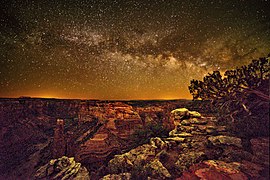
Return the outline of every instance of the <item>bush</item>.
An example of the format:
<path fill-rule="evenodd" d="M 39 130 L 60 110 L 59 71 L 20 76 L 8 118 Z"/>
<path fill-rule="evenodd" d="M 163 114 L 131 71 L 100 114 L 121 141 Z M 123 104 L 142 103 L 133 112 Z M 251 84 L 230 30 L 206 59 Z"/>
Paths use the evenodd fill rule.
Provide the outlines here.
<path fill-rule="evenodd" d="M 149 140 L 154 137 L 168 137 L 169 131 L 169 130 L 165 128 L 162 124 L 163 123 L 149 123 L 145 126 L 141 127 L 135 130 L 133 134 L 131 135 L 130 139 L 132 143 L 132 147 L 140 146 L 140 145 L 144 144 L 149 143 Z"/>

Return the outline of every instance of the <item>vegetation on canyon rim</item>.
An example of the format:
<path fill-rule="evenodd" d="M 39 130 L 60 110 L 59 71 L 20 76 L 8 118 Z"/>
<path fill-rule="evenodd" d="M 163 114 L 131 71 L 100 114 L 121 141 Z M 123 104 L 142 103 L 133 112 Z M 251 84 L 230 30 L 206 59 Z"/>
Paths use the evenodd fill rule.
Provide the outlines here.
<path fill-rule="evenodd" d="M 232 70 L 228 70 L 222 75 L 220 71 L 215 71 L 205 76 L 202 81 L 196 80 L 192 80 L 190 85 L 188 88 L 193 97 L 193 100 L 200 100 L 193 103 L 199 103 L 203 109 L 207 107 L 207 112 L 215 112 L 218 119 L 218 124 L 225 125 L 226 129 L 240 138 L 242 142 L 243 149 L 248 152 L 253 152 L 253 151 L 250 139 L 262 136 L 269 136 L 269 75 L 269 65 L 270 53 L 268 56 L 254 60 L 249 64 Z M 168 131 L 162 124 L 156 123 L 146 124 L 146 127 L 137 129 L 131 137 L 134 147 L 148 143 L 152 137 L 168 137 Z M 151 174 L 144 164 L 140 164 L 133 167 L 130 172 L 133 179 L 147 179 Z M 164 153 L 159 156 L 160 161 L 165 164 L 169 157 L 173 157 L 165 151 L 160 151 Z M 163 162 L 161 159 L 167 159 Z M 174 167 L 173 173 L 176 168 Z M 192 159 L 190 156 L 187 157 Z"/>
<path fill-rule="evenodd" d="M 154 122 L 146 124 L 146 126 L 138 128 L 134 132 L 131 136 L 132 145 L 130 146 L 135 147 L 136 147 L 140 145 L 148 143 L 151 138 L 156 137 L 167 137 L 169 133 L 169 131 L 168 129 L 164 127 L 162 123 L 155 123 Z"/>
<path fill-rule="evenodd" d="M 191 80 L 191 84 L 188 88 L 193 97 L 193 100 L 201 100 L 207 104 L 198 103 L 209 108 L 209 112 L 216 112 L 220 124 L 226 124 L 229 128 L 228 130 L 244 138 L 249 138 L 261 136 L 268 136 L 269 134 L 269 87 L 269 62 L 270 54 L 266 57 L 260 58 L 257 60 L 253 60 L 250 64 L 231 70 L 227 70 L 222 77 L 221 71 L 214 71 L 205 76 L 202 81 L 198 80 Z M 137 129 L 131 136 L 131 140 L 134 147 L 147 143 L 153 137 L 167 137 L 169 131 L 164 127 L 162 123 L 148 123 L 145 127 Z M 211 101 L 211 106 L 208 105 L 207 101 Z"/>
<path fill-rule="evenodd" d="M 269 136 L 269 64 L 270 54 L 266 57 L 260 58 L 257 60 L 253 60 L 250 64 L 231 70 L 227 70 L 223 77 L 219 71 L 214 71 L 205 76 L 202 81 L 193 79 L 190 84 L 189 90 L 192 95 L 194 100 L 210 100 L 213 106 L 218 113 L 220 122 L 230 125 L 230 130 L 240 136 L 244 137 Z"/>

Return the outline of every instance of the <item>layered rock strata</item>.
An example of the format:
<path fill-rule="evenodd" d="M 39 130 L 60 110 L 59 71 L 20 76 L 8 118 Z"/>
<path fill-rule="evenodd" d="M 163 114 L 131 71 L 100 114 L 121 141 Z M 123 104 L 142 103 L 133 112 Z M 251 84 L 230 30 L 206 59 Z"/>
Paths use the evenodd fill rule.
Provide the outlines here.
<path fill-rule="evenodd" d="M 138 126 L 142 126 L 142 122 L 140 116 L 133 110 L 132 106 L 127 105 L 123 103 L 111 103 L 107 104 L 100 104 L 98 108 L 92 107 L 86 108 L 82 114 L 81 118 L 88 113 L 87 112 L 98 118 L 101 125 L 93 136 L 85 141 L 86 142 L 81 143 L 78 149 L 75 154 L 75 159 L 86 164 L 90 164 L 90 167 L 93 171 L 98 169 L 103 166 L 105 161 L 112 155 L 118 153 L 127 146 L 127 139 L 133 132 Z M 84 133 L 79 139 L 83 139 L 85 135 Z"/>

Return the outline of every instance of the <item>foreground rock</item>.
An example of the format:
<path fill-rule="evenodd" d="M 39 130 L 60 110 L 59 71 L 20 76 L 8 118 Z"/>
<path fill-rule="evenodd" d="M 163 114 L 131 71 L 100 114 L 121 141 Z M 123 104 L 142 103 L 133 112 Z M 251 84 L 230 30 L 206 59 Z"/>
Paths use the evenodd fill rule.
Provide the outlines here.
<path fill-rule="evenodd" d="M 117 173 L 134 171 L 134 169 L 139 168 L 141 168 L 141 170 L 146 172 L 150 176 L 155 178 L 159 178 L 163 179 L 171 177 L 170 173 L 168 171 L 163 165 L 158 158 L 156 153 L 160 147 L 160 145 L 156 144 L 147 144 L 140 146 L 124 154 L 120 155 L 116 155 L 108 164 L 109 172 L 117 174 Z"/>
<path fill-rule="evenodd" d="M 180 120 L 192 118 L 201 118 L 201 114 L 198 112 L 194 111 L 190 111 L 186 108 L 180 108 L 176 109 L 172 111 L 171 112 L 171 113 L 175 120 Z"/>
<path fill-rule="evenodd" d="M 207 139 L 214 145 L 217 146 L 224 146 L 233 145 L 237 147 L 242 148 L 242 142 L 240 138 L 227 136 L 219 135 L 221 136 L 212 136 Z"/>
<path fill-rule="evenodd" d="M 86 168 L 81 166 L 81 164 L 75 162 L 74 158 L 69 158 L 65 156 L 62 157 L 57 159 L 54 159 L 50 161 L 50 162 L 43 166 L 38 169 L 35 175 L 35 179 L 59 179 L 63 180 L 67 179 L 84 180 L 90 180 L 90 177 L 88 172 Z"/>
<path fill-rule="evenodd" d="M 269 137 L 267 138 L 255 138 L 250 140 L 251 144 L 252 151 L 256 158 L 257 159 L 253 159 L 253 161 L 264 165 L 269 167 Z"/>
<path fill-rule="evenodd" d="M 244 180 L 253 179 L 268 180 L 270 175 L 266 173 L 264 168 L 260 165 L 249 162 L 244 160 L 245 161 L 239 162 L 227 162 L 219 160 L 208 160 L 200 163 L 195 164 L 190 167 L 187 171 L 183 172 L 182 176 L 176 179 L 180 180 L 201 179 L 210 180 L 215 179 L 234 180 Z"/>
<path fill-rule="evenodd" d="M 209 160 L 201 163 L 195 164 L 188 169 L 190 170 L 183 173 L 183 174 L 178 180 L 200 179 L 210 180 L 215 179 L 234 180 L 232 179 L 243 180 L 248 180 L 248 178 L 240 169 L 240 163 L 236 162 L 226 163 L 227 162 L 213 160 Z"/>
<path fill-rule="evenodd" d="M 130 173 L 137 178 L 144 178 L 165 179 L 172 178 L 178 174 L 180 174 L 185 170 L 191 165 L 195 163 L 199 162 L 205 159 L 205 153 L 200 151 L 195 151 L 193 152 L 187 151 L 191 145 L 191 141 L 194 136 L 190 133 L 186 132 L 179 129 L 180 123 L 184 119 L 192 121 L 193 124 L 202 124 L 200 120 L 192 120 L 190 119 L 196 117 L 201 118 L 200 114 L 196 112 L 191 112 L 184 108 L 180 108 L 175 110 L 171 112 L 175 123 L 175 129 L 170 132 L 170 136 L 167 138 L 151 138 L 149 144 L 145 144 L 134 149 L 128 152 L 121 155 L 116 155 L 113 159 L 109 161 L 108 166 L 108 172 L 111 174 L 119 174 L 125 172 Z M 176 172 L 170 172 L 172 168 Z M 204 124 L 206 120 L 202 120 Z M 137 170 L 140 169 L 140 172 Z M 172 173 L 174 173 L 173 177 Z"/>
<path fill-rule="evenodd" d="M 225 126 L 219 126 L 214 118 L 210 117 L 206 118 L 199 113 L 190 111 L 185 108 L 180 108 L 171 112 L 171 117 L 174 121 L 175 128 L 169 133 L 169 137 L 165 138 L 151 138 L 149 143 L 138 147 L 129 151 L 121 155 L 115 155 L 113 159 L 109 161 L 107 169 L 108 175 L 103 178 L 119 179 L 125 175 L 126 180 L 131 174 L 131 178 L 140 179 L 179 179 L 183 180 L 196 179 L 235 179 L 239 180 L 256 179 L 261 179 L 265 180 L 269 178 L 269 154 L 269 138 L 262 138 L 252 139 L 250 149 L 245 145 L 245 141 L 227 132 Z M 264 162 L 259 162 L 261 160 Z"/>
<path fill-rule="evenodd" d="M 100 179 L 101 180 L 130 180 L 131 178 L 131 174 L 129 173 L 122 173 L 120 174 L 111 174 L 107 175 Z"/>

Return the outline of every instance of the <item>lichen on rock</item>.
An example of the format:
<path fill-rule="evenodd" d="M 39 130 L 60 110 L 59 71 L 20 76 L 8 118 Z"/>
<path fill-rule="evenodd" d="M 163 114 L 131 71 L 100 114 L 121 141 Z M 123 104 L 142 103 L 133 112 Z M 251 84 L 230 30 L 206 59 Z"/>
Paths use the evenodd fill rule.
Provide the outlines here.
<path fill-rule="evenodd" d="M 193 164 L 197 163 L 205 159 L 206 157 L 206 156 L 204 152 L 186 152 L 188 153 L 180 154 L 178 158 L 178 159 L 175 164 L 176 167 L 179 172 L 181 173 L 188 168 Z"/>
<path fill-rule="evenodd" d="M 172 111 L 171 110 L 171 114 L 176 118 L 174 119 L 182 119 L 188 116 L 189 116 L 189 110 L 186 108 L 180 108 L 176 109 Z"/>
<path fill-rule="evenodd" d="M 199 112 L 195 111 L 189 111 L 190 118 L 191 117 L 197 118 L 201 118 L 201 114 Z"/>
<path fill-rule="evenodd" d="M 167 148 L 167 144 L 160 138 L 158 137 L 154 137 L 156 138 L 151 138 L 150 141 L 150 145 L 155 146 L 157 148 L 162 149 L 166 149 Z"/>
<path fill-rule="evenodd" d="M 109 174 L 100 179 L 101 180 L 130 180 L 131 178 L 131 174 L 129 173 L 122 173 L 118 174 Z"/>
<path fill-rule="evenodd" d="M 145 166 L 145 169 L 149 170 L 151 174 L 151 177 L 156 178 L 163 179 L 170 178 L 171 176 L 171 174 L 169 172 L 158 159 L 155 159 L 149 163 Z"/>
<path fill-rule="evenodd" d="M 149 144 L 145 144 L 129 151 L 129 152 L 119 155 L 115 155 L 114 158 L 109 161 L 108 166 L 108 170 L 113 173 L 116 174 L 125 172 L 129 172 L 132 168 L 134 166 L 143 164 L 144 161 L 149 161 L 149 159 L 153 159 L 154 158 L 156 153 L 155 151 L 157 147 Z"/>
<path fill-rule="evenodd" d="M 229 145 L 233 145 L 237 147 L 242 148 L 242 142 L 240 138 L 229 136 L 220 135 L 218 136 L 210 136 L 208 139 L 212 144 L 216 146 Z"/>
<path fill-rule="evenodd" d="M 69 158 L 65 156 L 62 157 L 57 159 L 55 159 L 51 160 L 51 161 L 38 169 L 35 175 L 35 179 L 59 179 L 63 180 L 68 179 L 82 180 L 86 180 L 90 179 L 89 173 L 86 168 L 81 166 L 81 163 L 76 163 L 73 157 Z"/>

